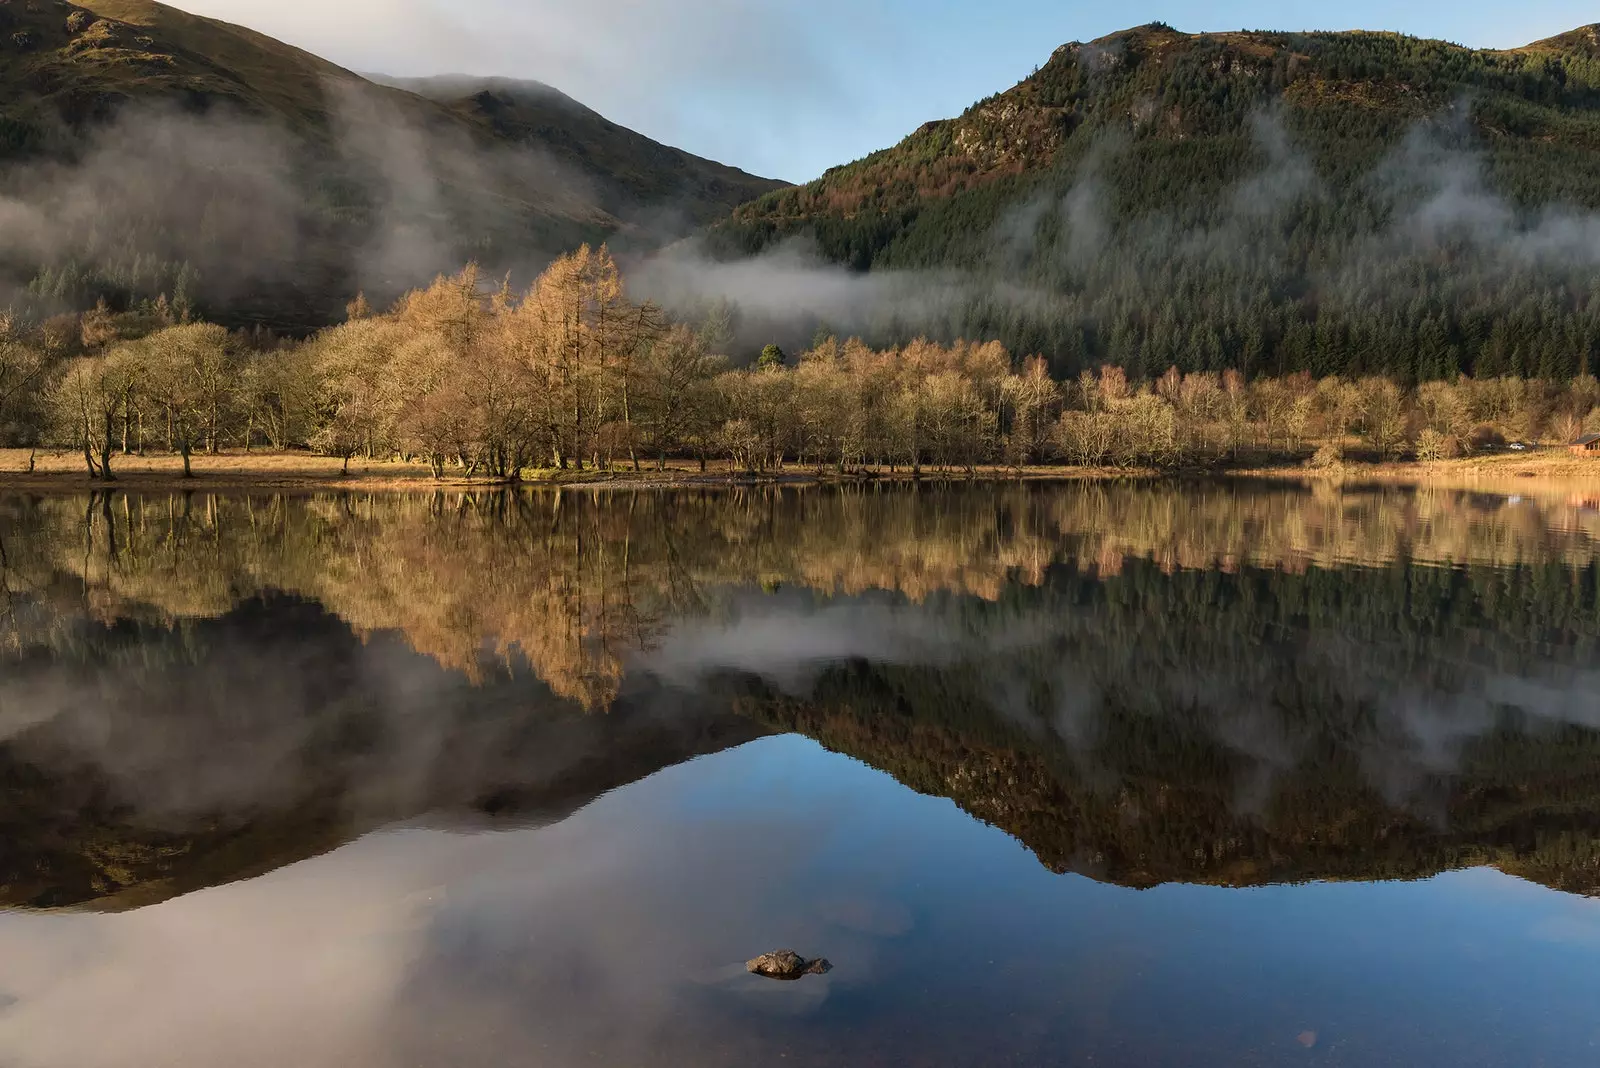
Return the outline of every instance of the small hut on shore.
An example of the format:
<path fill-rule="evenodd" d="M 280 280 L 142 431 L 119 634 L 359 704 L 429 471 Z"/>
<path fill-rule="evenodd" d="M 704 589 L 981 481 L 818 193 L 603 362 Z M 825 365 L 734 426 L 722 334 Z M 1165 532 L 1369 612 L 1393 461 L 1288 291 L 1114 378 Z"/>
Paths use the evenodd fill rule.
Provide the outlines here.
<path fill-rule="evenodd" d="M 1569 445 L 1569 451 L 1575 456 L 1600 457 L 1600 434 L 1588 434 L 1580 437 Z"/>

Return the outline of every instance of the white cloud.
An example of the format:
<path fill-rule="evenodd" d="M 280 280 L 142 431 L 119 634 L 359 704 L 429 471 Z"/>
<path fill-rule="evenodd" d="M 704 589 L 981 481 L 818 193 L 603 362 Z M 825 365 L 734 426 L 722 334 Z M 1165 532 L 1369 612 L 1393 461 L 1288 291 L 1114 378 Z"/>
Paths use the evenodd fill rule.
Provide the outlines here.
<path fill-rule="evenodd" d="M 1514 23 L 1475 6 L 1432 0 L 1399 6 L 1374 0 L 1351 0 L 1330 26 L 1327 5 L 1311 0 L 1272 5 L 1253 0 L 1198 4 L 1191 0 L 1160 0 L 1140 10 L 1029 0 L 487 0 L 178 0 L 188 10 L 252 27 L 350 68 L 406 76 L 460 73 L 534 79 L 553 85 L 613 119 L 652 137 L 769 176 L 800 180 L 895 142 L 925 121 L 955 115 L 977 99 L 1011 86 L 1068 39 L 1087 40 L 1156 18 L 1190 31 L 1251 27 L 1391 29 L 1483 46 L 1513 46 L 1593 20 L 1591 0 L 1548 0 L 1533 10 L 1519 10 Z"/>
<path fill-rule="evenodd" d="M 781 0 L 759 3 L 740 0 L 486 0 L 465 13 L 451 0 L 342 0 L 337 4 L 299 0 L 186 0 L 195 12 L 248 26 L 307 49 L 349 68 L 405 76 L 457 73 L 527 78 L 549 83 L 621 123 L 658 138 L 749 168 L 777 174 L 798 165 L 796 143 L 838 141 L 829 128 L 860 123 L 855 103 L 875 76 L 863 62 L 882 42 L 883 25 L 869 7 L 837 0 Z"/>

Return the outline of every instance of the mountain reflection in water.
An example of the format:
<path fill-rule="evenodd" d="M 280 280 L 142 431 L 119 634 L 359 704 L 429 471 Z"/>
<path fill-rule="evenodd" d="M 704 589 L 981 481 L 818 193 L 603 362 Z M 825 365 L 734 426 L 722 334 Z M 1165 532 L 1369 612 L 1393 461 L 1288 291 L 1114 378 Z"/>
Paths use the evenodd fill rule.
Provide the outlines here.
<path fill-rule="evenodd" d="M 0 1043 L 29 1065 L 211 1064 L 741 1063 L 782 1053 L 802 1063 L 1275 1064 L 1314 1054 L 1341 1063 L 1523 1064 L 1590 1057 L 1598 1031 L 1583 1021 L 1600 931 L 1600 757 L 1600 521 L 1567 495 L 1519 500 L 1441 491 L 1220 484 L 955 486 L 674 493 L 272 497 L 202 495 L 0 498 L 0 903 L 22 911 L 0 916 Z M 747 983 L 738 961 L 787 945 L 835 961 L 835 973 L 794 984 Z M 85 1012 L 111 1022 L 91 1035 L 69 1021 Z M 161 991 L 140 978 L 170 968 Z"/>

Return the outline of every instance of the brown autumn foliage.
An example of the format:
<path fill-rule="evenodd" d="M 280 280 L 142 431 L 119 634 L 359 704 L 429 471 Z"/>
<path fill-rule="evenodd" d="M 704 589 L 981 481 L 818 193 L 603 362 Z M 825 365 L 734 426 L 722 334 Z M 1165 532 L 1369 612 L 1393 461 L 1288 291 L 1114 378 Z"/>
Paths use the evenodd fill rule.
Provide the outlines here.
<path fill-rule="evenodd" d="M 1153 381 L 1134 381 L 1114 365 L 1056 382 L 1041 358 L 1019 358 L 996 342 L 914 342 L 878 350 L 857 339 L 824 338 L 796 359 L 734 369 L 722 351 L 725 329 L 668 322 L 656 306 L 631 300 L 609 250 L 584 248 L 553 263 L 525 293 L 487 284 L 473 266 L 406 295 L 386 312 L 376 313 L 359 297 L 348 321 L 295 346 L 228 333 L 213 325 L 179 321 L 165 304 L 121 317 L 102 309 L 25 331 L 9 321 L 0 328 L 0 430 L 19 445 L 52 444 L 80 453 L 91 477 L 115 479 L 115 455 L 155 448 L 183 454 L 226 447 L 312 448 L 332 457 L 425 460 L 439 478 L 448 470 L 511 482 L 533 469 L 634 469 L 672 457 L 722 458 L 751 473 L 787 468 L 972 472 L 979 464 L 1162 468 L 1346 457 L 1444 459 L 1518 442 L 1564 441 L 1600 426 L 1600 385 L 1587 375 L 1567 383 L 1511 378 L 1432 380 L 1409 390 L 1388 379 L 1166 372 Z"/>
<path fill-rule="evenodd" d="M 416 650 L 474 678 L 491 666 L 524 664 L 558 694 L 598 710 L 615 698 L 628 660 L 649 650 L 673 619 L 721 612 L 726 590 L 793 585 L 825 596 L 883 591 L 918 602 L 950 594 L 996 601 L 1011 587 L 1042 584 L 1049 568 L 1067 562 L 1101 577 L 1119 576 L 1131 560 L 1147 561 L 1166 573 L 1267 568 L 1290 574 L 1349 565 L 1379 566 L 1398 558 L 1445 568 L 1467 562 L 1507 567 L 1551 560 L 1584 566 L 1600 543 L 1600 521 L 1586 503 L 1562 497 L 1489 506 L 1473 494 L 1444 490 L 1354 489 L 1326 483 L 1300 493 L 1213 485 L 1078 483 L 1047 487 L 1003 483 L 930 492 L 883 486 L 614 494 L 451 493 L 297 498 L 126 494 L 7 501 L 3 524 L 5 596 L 59 589 L 58 576 L 77 576 L 96 616 L 177 619 L 225 614 L 248 591 L 281 591 L 317 600 L 365 635 L 397 631 Z"/>

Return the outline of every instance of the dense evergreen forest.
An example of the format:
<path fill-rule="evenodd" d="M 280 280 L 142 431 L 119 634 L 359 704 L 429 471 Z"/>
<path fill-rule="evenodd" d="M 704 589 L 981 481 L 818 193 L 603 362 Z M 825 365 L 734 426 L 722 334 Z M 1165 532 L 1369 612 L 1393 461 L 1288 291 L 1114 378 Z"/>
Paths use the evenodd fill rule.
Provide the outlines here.
<path fill-rule="evenodd" d="M 929 123 L 897 146 L 831 172 L 806 186 L 767 194 L 715 228 L 708 247 L 719 259 L 736 260 L 798 238 L 813 243 L 826 261 L 879 276 L 892 293 L 835 313 L 875 343 L 900 343 L 915 335 L 997 338 L 1016 353 L 1045 355 L 1059 377 L 1109 362 L 1138 380 L 1167 370 L 1357 376 L 1383 373 L 1405 384 L 1457 375 L 1569 378 L 1593 370 L 1600 350 L 1600 32 L 1594 26 L 1516 50 L 1495 52 L 1378 33 L 1185 35 L 1157 24 L 1084 45 L 1063 46 L 1030 78 L 949 121 Z M 919 290 L 938 291 L 938 301 L 915 300 Z"/>

